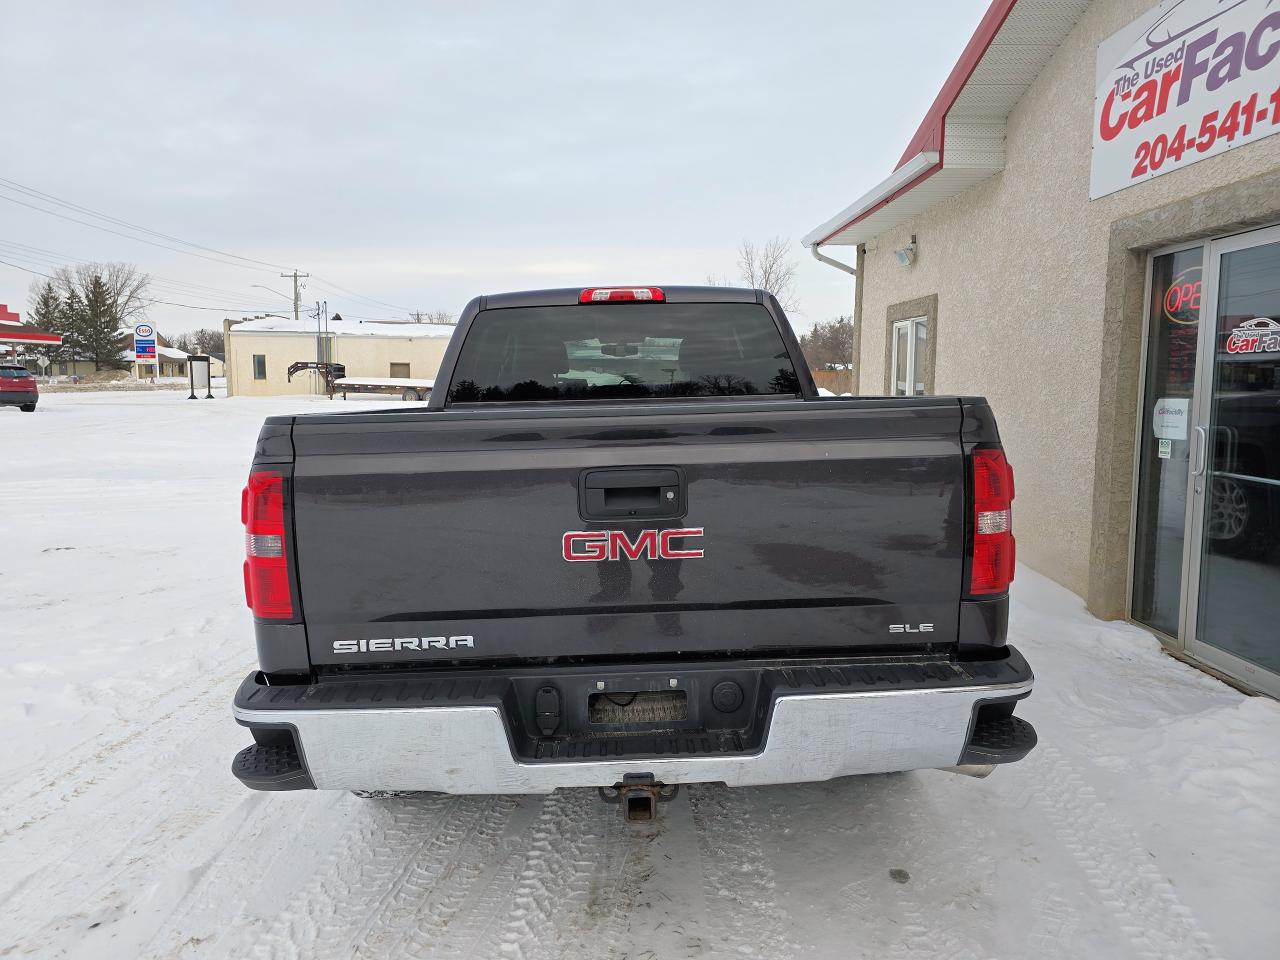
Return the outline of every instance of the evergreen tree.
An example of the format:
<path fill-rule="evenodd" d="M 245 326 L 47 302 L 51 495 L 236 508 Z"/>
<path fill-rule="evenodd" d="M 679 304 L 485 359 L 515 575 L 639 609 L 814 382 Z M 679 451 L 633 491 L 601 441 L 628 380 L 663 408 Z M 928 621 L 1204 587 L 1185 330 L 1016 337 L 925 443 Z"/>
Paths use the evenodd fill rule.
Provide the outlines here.
<path fill-rule="evenodd" d="M 94 361 L 96 371 L 107 369 L 120 369 L 125 366 L 124 353 L 127 337 L 120 336 L 121 321 L 111 292 L 100 274 L 94 274 L 86 286 L 84 305 L 82 338 L 87 348 L 87 357 Z"/>
<path fill-rule="evenodd" d="M 73 290 L 62 298 L 55 323 L 51 329 L 62 336 L 63 341 L 60 359 L 84 359 L 90 357 L 88 345 L 84 338 L 84 332 L 86 325 L 85 317 L 86 311 L 84 302 L 77 291 Z"/>
<path fill-rule="evenodd" d="M 33 285 L 30 300 L 30 305 L 27 313 L 28 321 L 37 327 L 44 330 L 53 331 L 58 319 L 61 301 L 55 286 L 51 280 L 47 280 L 41 285 Z"/>
<path fill-rule="evenodd" d="M 47 279 L 43 284 L 33 283 L 31 290 L 27 315 L 28 321 L 37 328 L 50 332 L 61 333 L 62 301 L 52 281 Z M 65 359 L 67 352 L 64 346 L 52 346 L 39 349 L 50 361 Z"/>

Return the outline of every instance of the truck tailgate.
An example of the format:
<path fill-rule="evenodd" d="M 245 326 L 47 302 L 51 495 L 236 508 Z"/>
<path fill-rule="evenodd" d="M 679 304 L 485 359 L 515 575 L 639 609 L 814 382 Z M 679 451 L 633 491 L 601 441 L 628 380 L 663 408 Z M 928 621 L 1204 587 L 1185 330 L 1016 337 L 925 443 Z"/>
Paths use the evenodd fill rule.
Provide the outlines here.
<path fill-rule="evenodd" d="M 964 561 L 964 468 L 960 404 L 954 399 L 854 399 L 809 402 L 777 400 L 593 406 L 588 416 L 565 406 L 298 417 L 294 424 L 294 520 L 299 587 L 311 658 L 315 664 L 446 663 L 470 660 L 655 658 L 723 652 L 825 652 L 950 645 L 956 643 Z M 682 518 L 584 520 L 583 475 L 621 470 L 679 478 Z M 671 551 L 702 555 L 668 559 L 657 548 L 661 530 L 702 530 L 670 541 Z M 565 533 L 601 534 L 583 539 L 586 561 L 567 562 Z M 590 559 L 601 542 L 625 546 L 618 559 Z"/>

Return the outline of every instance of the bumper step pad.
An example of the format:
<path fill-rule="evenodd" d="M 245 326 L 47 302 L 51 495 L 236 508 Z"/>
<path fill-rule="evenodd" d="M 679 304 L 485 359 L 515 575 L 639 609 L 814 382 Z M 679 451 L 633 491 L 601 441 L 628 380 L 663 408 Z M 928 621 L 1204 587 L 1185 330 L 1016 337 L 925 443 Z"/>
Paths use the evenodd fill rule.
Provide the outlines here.
<path fill-rule="evenodd" d="M 1036 732 L 1030 723 L 1015 716 L 999 718 L 980 718 L 975 725 L 969 743 L 960 760 L 960 764 L 998 764 L 1014 762 L 1023 759 L 1036 745 L 1038 740 Z"/>
<path fill-rule="evenodd" d="M 304 767 L 293 743 L 265 745 L 255 743 L 236 754 L 232 764 L 232 773 L 246 786 L 252 789 L 266 791 L 283 791 L 315 788 Z"/>

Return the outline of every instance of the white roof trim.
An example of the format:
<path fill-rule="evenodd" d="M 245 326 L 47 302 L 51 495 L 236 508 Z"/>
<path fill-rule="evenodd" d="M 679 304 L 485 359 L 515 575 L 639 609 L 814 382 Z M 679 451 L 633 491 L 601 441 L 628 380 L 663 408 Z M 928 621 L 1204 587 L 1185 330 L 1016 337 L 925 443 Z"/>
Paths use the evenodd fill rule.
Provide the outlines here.
<path fill-rule="evenodd" d="M 969 70 L 957 90 L 949 78 L 916 137 L 930 129 L 925 125 L 941 120 L 941 167 L 922 179 L 921 157 L 939 155 L 922 153 L 911 158 L 872 191 L 803 237 L 804 246 L 859 245 L 984 181 L 1004 168 L 1005 125 L 1009 114 L 1044 69 L 1090 4 L 1090 0 L 1008 0 L 1007 16 L 989 35 L 981 24 L 951 75 Z M 985 44 L 977 61 L 970 66 L 966 59 L 971 48 L 977 43 Z M 886 204 L 885 199 L 917 177 L 921 181 Z M 987 16 L 999 13 L 1003 0 L 996 0 Z M 912 144 L 938 146 L 936 139 Z"/>
<path fill-rule="evenodd" d="M 817 245 L 839 230 L 842 226 L 859 217 L 877 205 L 882 203 L 903 187 L 939 163 L 940 153 L 928 150 L 917 155 L 896 170 L 891 175 L 837 214 L 804 236 L 801 242 L 806 247 Z"/>

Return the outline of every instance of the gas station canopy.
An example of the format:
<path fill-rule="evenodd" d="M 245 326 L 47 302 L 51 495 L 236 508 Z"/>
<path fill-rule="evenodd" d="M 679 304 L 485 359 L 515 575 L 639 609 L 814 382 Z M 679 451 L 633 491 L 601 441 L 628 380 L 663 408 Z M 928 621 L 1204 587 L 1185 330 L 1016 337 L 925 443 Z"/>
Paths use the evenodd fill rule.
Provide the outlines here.
<path fill-rule="evenodd" d="M 63 338 L 58 334 L 41 330 L 28 324 L 22 324 L 19 313 L 9 310 L 7 304 L 0 304 L 0 343 L 21 344 L 31 346 L 55 346 L 61 344 Z"/>

